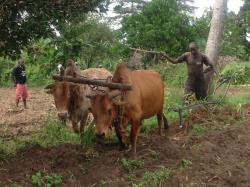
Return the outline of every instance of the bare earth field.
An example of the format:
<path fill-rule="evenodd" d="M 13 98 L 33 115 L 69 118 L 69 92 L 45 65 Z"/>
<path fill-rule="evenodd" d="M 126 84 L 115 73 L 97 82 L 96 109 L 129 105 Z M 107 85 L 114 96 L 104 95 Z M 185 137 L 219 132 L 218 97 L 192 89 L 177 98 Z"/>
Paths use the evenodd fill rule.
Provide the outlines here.
<path fill-rule="evenodd" d="M 40 88 L 35 88 L 29 89 L 28 108 L 26 111 L 23 107 L 23 103 L 21 101 L 18 108 L 15 107 L 15 88 L 0 88 L 0 137 L 6 138 L 10 138 L 17 135 L 23 135 L 28 134 L 33 131 L 39 130 L 44 121 L 44 117 L 50 112 L 56 111 L 53 103 L 53 98 L 44 92 L 44 90 Z"/>
<path fill-rule="evenodd" d="M 159 137 L 156 129 L 147 134 L 141 133 L 138 142 L 138 159 L 144 161 L 144 165 L 130 172 L 126 172 L 121 165 L 121 158 L 129 158 L 125 152 L 119 151 L 119 145 L 101 145 L 97 144 L 90 147 L 83 147 L 79 145 L 66 144 L 49 148 L 43 148 L 39 146 L 32 146 L 18 153 L 15 157 L 5 161 L 0 162 L 0 186 L 13 186 L 13 183 L 23 186 L 32 186 L 30 179 L 31 175 L 38 171 L 43 171 L 47 173 L 56 173 L 63 176 L 63 181 L 62 186 L 83 187 L 105 186 L 116 187 L 130 186 L 137 183 L 146 171 L 154 171 L 162 166 L 170 169 L 172 174 L 169 179 L 159 185 L 163 187 L 201 187 L 205 186 L 218 187 L 226 186 L 237 187 L 246 187 L 250 186 L 250 105 L 246 105 L 239 109 L 235 109 L 228 107 L 209 113 L 201 109 L 194 111 L 185 122 L 190 125 L 185 131 L 178 128 L 177 122 L 172 122 L 170 128 L 164 131 L 164 135 Z M 33 89 L 30 91 L 29 110 L 17 110 L 12 106 L 14 102 L 14 95 L 13 90 L 0 88 L 0 115 L 1 119 L 0 126 L 0 136 L 8 139 L 19 134 L 27 134 L 40 128 L 43 123 L 44 118 L 49 111 L 54 111 L 52 99 L 40 89 Z M 182 163 L 184 159 L 192 162 L 188 167 L 183 167 Z M 203 131 L 197 128 L 197 124 L 202 127 Z M 232 90 L 232 94 L 236 90 Z"/>

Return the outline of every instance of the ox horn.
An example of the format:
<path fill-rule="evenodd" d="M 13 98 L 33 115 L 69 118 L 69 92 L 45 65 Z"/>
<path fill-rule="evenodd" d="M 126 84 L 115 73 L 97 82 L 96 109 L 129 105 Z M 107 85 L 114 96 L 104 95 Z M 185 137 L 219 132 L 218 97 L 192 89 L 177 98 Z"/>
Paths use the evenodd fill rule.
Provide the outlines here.
<path fill-rule="evenodd" d="M 52 94 L 53 92 L 54 84 L 50 84 L 48 85 L 44 88 L 46 93 L 48 94 Z"/>
<path fill-rule="evenodd" d="M 89 99 L 93 99 L 94 97 L 94 95 L 87 95 L 85 96 Z"/>
<path fill-rule="evenodd" d="M 111 100 L 112 99 L 121 95 L 123 93 L 119 90 L 115 90 L 110 92 L 109 91 L 108 96 Z"/>

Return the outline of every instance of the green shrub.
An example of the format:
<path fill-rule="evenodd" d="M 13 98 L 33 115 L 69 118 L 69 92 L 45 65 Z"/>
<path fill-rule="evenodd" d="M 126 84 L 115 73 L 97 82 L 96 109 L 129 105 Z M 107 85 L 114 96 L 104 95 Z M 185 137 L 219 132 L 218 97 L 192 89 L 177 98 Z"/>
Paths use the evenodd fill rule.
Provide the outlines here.
<path fill-rule="evenodd" d="M 232 84 L 235 85 L 243 85 L 250 84 L 250 65 L 249 63 L 245 63 L 236 62 L 226 65 L 225 68 L 222 70 L 221 75 L 221 76 L 225 77 L 229 77 L 233 75 L 234 74 L 233 78 L 232 79 Z"/>
<path fill-rule="evenodd" d="M 175 65 L 171 64 L 167 64 L 166 62 L 164 63 L 158 64 L 153 66 L 153 70 L 154 69 L 157 71 L 163 76 L 166 88 L 167 87 L 174 87 L 172 86 L 179 87 L 183 87 L 186 79 L 187 77 L 187 68 L 185 64 L 179 64 Z"/>

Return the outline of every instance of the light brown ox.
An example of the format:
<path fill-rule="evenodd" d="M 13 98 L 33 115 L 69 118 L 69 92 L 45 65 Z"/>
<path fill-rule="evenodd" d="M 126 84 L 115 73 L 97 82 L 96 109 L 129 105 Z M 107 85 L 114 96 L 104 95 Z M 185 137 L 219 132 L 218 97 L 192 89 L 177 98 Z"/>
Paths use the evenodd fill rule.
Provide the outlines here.
<path fill-rule="evenodd" d="M 159 73 L 149 70 L 143 70 L 131 71 L 127 68 L 125 64 L 118 64 L 113 77 L 113 82 L 120 83 L 131 84 L 133 88 L 131 91 L 126 91 L 125 102 L 117 102 L 115 98 L 122 93 L 118 90 L 113 90 L 106 94 L 101 94 L 94 96 L 90 96 L 91 100 L 91 111 L 93 114 L 96 125 L 96 136 L 99 138 L 103 138 L 107 136 L 109 128 L 111 127 L 118 114 L 118 109 L 120 105 L 124 105 L 124 112 L 121 124 L 116 128 L 116 132 L 121 144 L 121 148 L 124 148 L 126 146 L 125 141 L 125 127 L 129 122 L 132 126 L 130 134 L 130 140 L 132 147 L 133 155 L 136 156 L 136 144 L 138 135 L 141 128 L 143 119 L 147 119 L 157 114 L 158 126 L 160 136 L 162 133 L 162 124 L 164 121 L 164 127 L 167 128 L 168 126 L 167 120 L 163 114 L 164 94 L 164 84 L 161 77 Z"/>
<path fill-rule="evenodd" d="M 86 95 L 93 94 L 97 94 L 95 93 L 99 91 L 92 91 L 89 85 L 84 85 L 66 82 L 60 82 L 58 81 L 54 83 L 45 87 L 50 90 L 46 93 L 50 93 L 53 95 L 57 111 L 58 117 L 63 121 L 70 120 L 73 128 L 76 133 L 82 133 L 89 113 L 90 102 Z M 92 68 L 81 71 L 78 66 L 74 65 L 76 64 L 72 62 L 68 63 L 69 67 L 67 67 L 65 71 L 61 72 L 60 71 L 61 75 L 78 77 L 82 76 L 93 79 L 106 79 L 112 76 L 110 72 L 103 68 Z M 101 90 L 107 91 L 107 88 L 100 87 Z"/>

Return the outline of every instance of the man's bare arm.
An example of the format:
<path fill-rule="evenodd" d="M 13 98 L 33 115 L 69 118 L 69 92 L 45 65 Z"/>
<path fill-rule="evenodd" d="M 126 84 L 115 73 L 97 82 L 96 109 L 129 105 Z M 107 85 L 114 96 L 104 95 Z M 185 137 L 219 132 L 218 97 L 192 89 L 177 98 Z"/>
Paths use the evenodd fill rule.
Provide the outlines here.
<path fill-rule="evenodd" d="M 186 59 L 186 54 L 184 54 L 177 58 L 173 58 L 168 55 L 164 52 L 161 52 L 160 54 L 172 63 L 175 64 L 184 62 Z"/>

